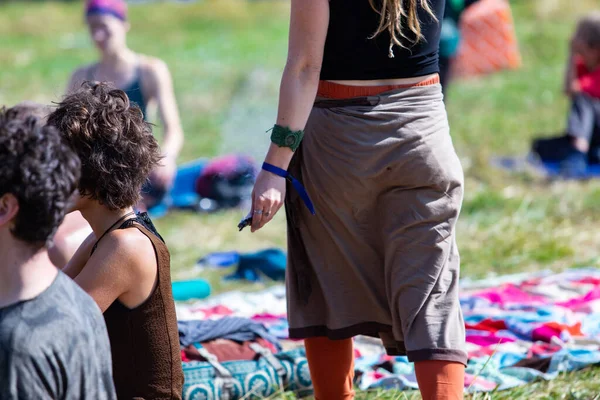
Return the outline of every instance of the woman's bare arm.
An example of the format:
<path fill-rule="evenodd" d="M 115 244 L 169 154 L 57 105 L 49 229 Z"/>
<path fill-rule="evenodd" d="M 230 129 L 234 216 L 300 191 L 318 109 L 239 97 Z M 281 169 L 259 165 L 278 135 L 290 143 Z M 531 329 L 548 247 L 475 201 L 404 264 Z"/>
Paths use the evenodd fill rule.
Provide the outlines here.
<path fill-rule="evenodd" d="M 149 92 L 149 97 L 156 99 L 158 108 L 159 115 L 163 128 L 164 135 L 161 147 L 162 153 L 164 157 L 162 164 L 155 175 L 159 182 L 166 187 L 174 177 L 176 170 L 176 160 L 181 150 L 184 140 L 184 136 L 173 87 L 172 78 L 167 65 L 162 61 L 158 59 L 149 59 L 147 75 L 148 79 L 146 87 Z"/>
<path fill-rule="evenodd" d="M 303 130 L 306 124 L 316 96 L 320 74 L 329 20 L 329 5 L 328 0 L 292 0 L 287 62 L 283 74 L 280 88 L 277 124 L 295 130 Z M 293 153 L 289 148 L 281 148 L 272 144 L 269 149 L 266 161 L 282 168 L 287 169 Z"/>
<path fill-rule="evenodd" d="M 575 64 L 575 55 L 572 42 L 569 47 L 569 51 L 567 63 L 564 80 L 564 93 L 569 96 L 573 96 L 578 90 L 576 77 Z"/>
<path fill-rule="evenodd" d="M 328 0 L 291 0 L 291 15 L 287 62 L 283 73 L 280 89 L 277 124 L 295 130 L 304 130 L 316 96 L 320 74 L 329 21 L 329 5 Z M 281 207 L 285 196 L 285 182 L 283 178 L 262 170 L 257 177 L 252 196 L 252 209 L 261 213 L 253 213 L 252 232 L 256 231 L 269 222 Z M 287 169 L 293 155 L 291 149 L 271 144 L 264 160 L 283 169 Z"/>
<path fill-rule="evenodd" d="M 89 259 L 91 251 L 96 240 L 95 234 L 91 233 L 83 242 L 76 251 L 73 256 L 62 270 L 68 276 L 73 279 L 80 273 Z"/>

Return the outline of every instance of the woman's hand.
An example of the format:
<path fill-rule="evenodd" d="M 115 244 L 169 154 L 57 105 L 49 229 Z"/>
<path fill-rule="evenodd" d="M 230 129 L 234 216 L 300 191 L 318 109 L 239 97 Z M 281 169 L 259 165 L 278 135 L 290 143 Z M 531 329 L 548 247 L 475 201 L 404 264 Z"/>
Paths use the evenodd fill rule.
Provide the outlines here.
<path fill-rule="evenodd" d="M 257 177 L 252 194 L 252 220 L 251 231 L 254 232 L 258 230 L 271 220 L 283 204 L 285 198 L 286 188 L 286 183 L 285 178 L 278 176 L 266 171 L 261 170 Z"/>
<path fill-rule="evenodd" d="M 574 79 L 571 84 L 570 88 L 570 92 L 569 94 L 573 96 L 578 94 L 581 93 L 581 86 L 578 80 L 576 79 Z"/>

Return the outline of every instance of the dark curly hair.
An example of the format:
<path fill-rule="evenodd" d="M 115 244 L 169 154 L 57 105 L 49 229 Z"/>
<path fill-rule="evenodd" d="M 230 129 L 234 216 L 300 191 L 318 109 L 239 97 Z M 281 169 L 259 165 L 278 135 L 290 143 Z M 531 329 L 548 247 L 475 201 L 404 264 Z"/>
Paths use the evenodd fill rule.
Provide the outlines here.
<path fill-rule="evenodd" d="M 0 111 L 0 197 L 8 193 L 16 197 L 19 205 L 19 209 L 10 232 L 18 239 L 38 248 L 47 244 L 54 234 L 64 218 L 69 199 L 75 188 L 80 175 L 80 163 L 78 158 L 61 137 L 55 128 L 43 125 L 35 116 L 25 114 L 19 109 L 2 109 Z"/>
<path fill-rule="evenodd" d="M 54 112 L 48 118 L 48 123 L 58 128 L 82 161 L 82 172 L 78 187 L 80 194 L 95 200 L 112 210 L 121 209 L 133 206 L 140 200 L 142 187 L 160 160 L 160 150 L 152 132 L 151 125 L 144 120 L 141 110 L 136 106 L 131 104 L 125 92 L 114 88 L 105 83 L 97 83 L 85 82 L 78 91 L 65 97 Z"/>
<path fill-rule="evenodd" d="M 23 101 L 13 106 L 8 110 L 14 118 L 24 119 L 28 117 L 34 117 L 38 118 L 39 123 L 45 124 L 48 116 L 52 112 L 52 108 L 50 106 L 31 101 Z"/>

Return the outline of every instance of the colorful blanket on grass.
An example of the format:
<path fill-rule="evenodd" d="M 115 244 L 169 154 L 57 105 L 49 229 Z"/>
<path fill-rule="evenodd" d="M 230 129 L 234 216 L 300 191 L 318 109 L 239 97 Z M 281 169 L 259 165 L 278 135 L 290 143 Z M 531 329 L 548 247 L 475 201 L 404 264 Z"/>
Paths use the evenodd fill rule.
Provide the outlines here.
<path fill-rule="evenodd" d="M 470 391 L 502 390 L 522 385 L 537 379 L 553 379 L 561 372 L 577 370 L 600 362 L 600 269 L 578 269 L 555 274 L 546 271 L 533 274 L 523 274 L 493 278 L 479 281 L 462 280 L 461 303 L 465 321 L 467 345 L 469 356 L 465 386 Z M 231 315 L 247 317 L 264 324 L 272 334 L 286 343 L 287 333 L 285 290 L 281 285 L 259 293 L 230 292 L 195 304 L 177 304 L 178 319 L 216 319 Z M 404 357 L 387 357 L 379 341 L 371 338 L 359 337 L 355 339 L 356 349 L 356 366 L 360 389 L 386 388 L 393 389 L 416 389 L 417 385 L 412 364 Z"/>

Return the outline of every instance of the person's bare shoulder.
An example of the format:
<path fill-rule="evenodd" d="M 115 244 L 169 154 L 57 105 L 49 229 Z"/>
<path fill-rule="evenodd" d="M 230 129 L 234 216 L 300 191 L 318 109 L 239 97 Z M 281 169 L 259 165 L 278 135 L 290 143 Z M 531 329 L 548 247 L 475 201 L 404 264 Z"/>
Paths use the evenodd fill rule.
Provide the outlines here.
<path fill-rule="evenodd" d="M 142 65 L 147 72 L 160 73 L 166 71 L 168 72 L 169 70 L 166 62 L 159 58 L 145 55 L 140 55 L 140 60 Z"/>
<path fill-rule="evenodd" d="M 120 274 L 126 271 L 128 276 L 134 282 L 138 282 L 147 279 L 153 280 L 157 270 L 157 265 L 155 251 L 150 239 L 139 230 L 135 228 L 114 230 L 101 241 L 102 249 L 98 248 L 98 252 L 115 263 L 125 267 L 118 273 Z"/>
<path fill-rule="evenodd" d="M 95 64 L 89 64 L 80 67 L 75 70 L 72 74 L 69 82 L 68 93 L 76 90 L 86 81 L 92 79 L 90 72 Z"/>
<path fill-rule="evenodd" d="M 144 55 L 140 55 L 140 61 L 144 80 L 151 83 L 154 86 L 158 86 L 163 79 L 170 79 L 170 74 L 169 69 L 166 63 L 162 60 L 158 58 Z"/>
<path fill-rule="evenodd" d="M 94 300 L 103 312 L 108 309 L 118 298 L 128 307 L 136 307 L 151 294 L 158 275 L 158 265 L 154 249 L 150 240 L 138 229 L 129 228 L 111 231 L 99 240 L 98 247 L 75 280 Z"/>
<path fill-rule="evenodd" d="M 80 248 L 84 249 L 88 254 L 90 254 L 92 250 L 95 243 L 96 243 L 97 239 L 94 233 L 92 231 L 84 240 L 80 246 Z"/>

